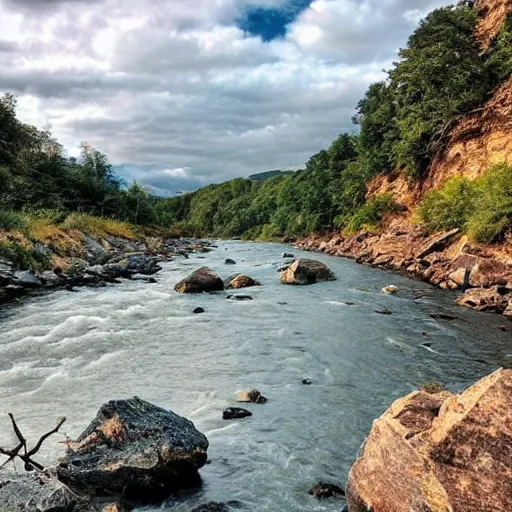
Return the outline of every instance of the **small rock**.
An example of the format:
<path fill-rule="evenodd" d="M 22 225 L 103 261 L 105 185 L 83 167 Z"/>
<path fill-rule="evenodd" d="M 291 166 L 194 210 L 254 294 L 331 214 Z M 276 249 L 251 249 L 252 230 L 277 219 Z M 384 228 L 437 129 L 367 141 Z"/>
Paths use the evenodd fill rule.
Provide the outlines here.
<path fill-rule="evenodd" d="M 250 391 L 243 391 L 238 393 L 238 402 L 247 403 L 267 403 L 268 399 L 262 395 L 259 391 L 254 389 Z"/>
<path fill-rule="evenodd" d="M 428 342 L 424 342 L 426 343 L 422 343 L 421 346 L 428 348 L 432 347 L 432 343 Z"/>
<path fill-rule="evenodd" d="M 253 297 L 248 295 L 244 295 L 239 294 L 235 295 L 227 295 L 226 299 L 233 300 L 243 301 L 246 300 L 253 300 Z"/>
<path fill-rule="evenodd" d="M 194 315 L 195 314 L 200 314 L 205 312 L 205 311 L 202 307 L 198 307 L 193 310 Z"/>
<path fill-rule="evenodd" d="M 192 512 L 230 512 L 230 509 L 223 503 L 209 502 L 193 509 Z"/>
<path fill-rule="evenodd" d="M 248 410 L 236 407 L 230 407 L 223 411 L 223 420 L 240 419 L 252 416 L 252 413 Z"/>
<path fill-rule="evenodd" d="M 284 252 L 282 256 L 283 259 L 290 258 L 294 258 L 296 257 L 292 254 L 287 252 Z"/>
<path fill-rule="evenodd" d="M 512 332 L 512 323 L 508 324 L 504 324 L 499 326 L 500 330 L 504 332 Z"/>
<path fill-rule="evenodd" d="M 227 258 L 225 261 L 225 264 L 230 265 L 236 265 L 236 261 L 232 260 L 234 259 Z"/>
<path fill-rule="evenodd" d="M 386 294 L 387 295 L 393 295 L 398 293 L 398 289 L 396 286 L 392 285 L 382 288 L 382 292 Z"/>
<path fill-rule="evenodd" d="M 320 482 L 314 487 L 308 493 L 317 497 L 318 498 L 329 498 L 333 497 L 344 498 L 345 494 L 344 490 L 340 487 L 334 484 L 328 484 Z"/>
<path fill-rule="evenodd" d="M 452 321 L 457 319 L 458 318 L 452 315 L 441 313 L 434 313 L 429 315 L 431 318 L 436 319 L 444 320 L 448 321 Z"/>
<path fill-rule="evenodd" d="M 312 381 L 311 380 L 306 378 L 307 379 L 303 379 L 302 382 L 303 385 L 308 385 L 308 386 L 312 384 Z"/>
<path fill-rule="evenodd" d="M 375 310 L 375 313 L 383 315 L 391 315 L 393 314 L 392 311 L 391 311 L 387 309 L 381 309 L 379 310 Z"/>

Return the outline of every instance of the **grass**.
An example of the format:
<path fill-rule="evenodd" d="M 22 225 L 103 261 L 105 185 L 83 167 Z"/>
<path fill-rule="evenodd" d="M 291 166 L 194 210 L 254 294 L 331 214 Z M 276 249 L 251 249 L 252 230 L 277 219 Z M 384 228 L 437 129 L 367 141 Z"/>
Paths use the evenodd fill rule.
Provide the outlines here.
<path fill-rule="evenodd" d="M 68 216 L 61 226 L 65 230 L 74 230 L 99 238 L 110 236 L 125 238 L 131 240 L 136 237 L 135 233 L 131 225 L 128 223 L 112 219 L 96 217 L 87 214 L 79 213 L 73 213 Z"/>

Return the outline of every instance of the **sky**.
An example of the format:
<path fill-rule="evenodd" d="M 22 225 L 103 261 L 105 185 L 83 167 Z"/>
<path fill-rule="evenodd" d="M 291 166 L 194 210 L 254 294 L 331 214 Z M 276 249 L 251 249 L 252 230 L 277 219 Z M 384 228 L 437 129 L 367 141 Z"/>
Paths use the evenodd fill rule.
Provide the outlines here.
<path fill-rule="evenodd" d="M 381 80 L 421 18 L 432 9 L 455 2 L 441 0 L 0 0 L 0 92 L 12 92 L 19 98 L 18 117 L 41 128 L 48 126 L 70 156 L 77 156 L 80 143 L 85 141 L 106 153 L 119 174 L 128 182 L 136 179 L 153 193 L 169 195 L 265 170 L 302 168 L 310 156 L 327 146 L 340 133 L 354 130 L 351 120 L 354 109 L 370 83 Z"/>

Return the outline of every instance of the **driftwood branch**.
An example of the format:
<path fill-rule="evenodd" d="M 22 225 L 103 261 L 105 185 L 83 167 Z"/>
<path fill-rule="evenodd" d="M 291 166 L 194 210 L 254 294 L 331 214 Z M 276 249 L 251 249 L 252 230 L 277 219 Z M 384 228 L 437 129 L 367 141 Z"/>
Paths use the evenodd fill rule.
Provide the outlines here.
<path fill-rule="evenodd" d="M 33 456 L 38 453 L 44 441 L 53 434 L 57 433 L 67 418 L 61 418 L 53 429 L 42 435 L 34 447 L 30 451 L 27 447 L 27 442 L 11 413 L 9 413 L 13 429 L 20 443 L 10 450 L 2 447 L 0 447 L 0 454 L 9 457 L 0 467 L 0 470 L 2 468 L 17 457 L 23 461 L 26 471 L 31 471 L 35 469 L 40 470 L 45 469 L 42 465 L 32 459 Z"/>

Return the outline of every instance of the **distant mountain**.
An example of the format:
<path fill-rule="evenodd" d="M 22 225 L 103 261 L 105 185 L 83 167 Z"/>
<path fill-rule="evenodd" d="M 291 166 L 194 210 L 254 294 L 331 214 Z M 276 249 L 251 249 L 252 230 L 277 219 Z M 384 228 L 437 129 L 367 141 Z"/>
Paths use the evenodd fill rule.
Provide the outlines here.
<path fill-rule="evenodd" d="M 281 175 L 288 174 L 292 174 L 295 172 L 290 170 L 286 171 L 276 170 L 270 170 L 272 171 L 268 171 L 255 174 L 249 176 L 248 179 L 255 181 L 263 181 L 270 178 Z"/>

